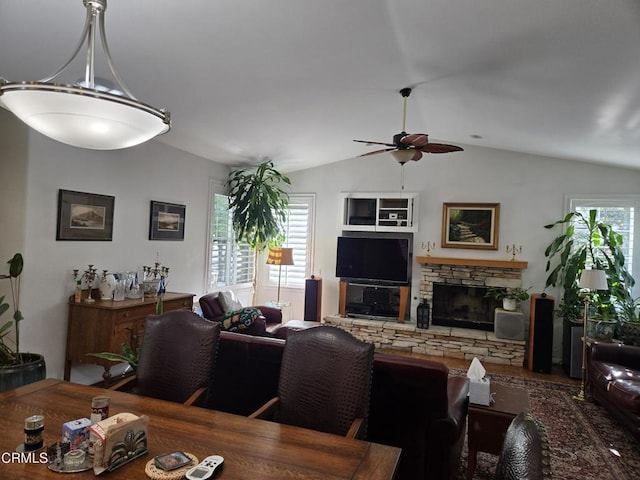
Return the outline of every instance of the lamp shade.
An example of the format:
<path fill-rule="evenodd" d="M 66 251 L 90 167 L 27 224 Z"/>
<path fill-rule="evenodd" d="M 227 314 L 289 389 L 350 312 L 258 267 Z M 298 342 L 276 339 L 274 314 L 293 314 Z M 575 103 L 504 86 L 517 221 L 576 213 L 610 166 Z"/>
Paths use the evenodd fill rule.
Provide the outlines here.
<path fill-rule="evenodd" d="M 286 247 L 270 247 L 267 260 L 266 264 L 273 265 L 287 266 L 294 265 L 293 256 L 293 249 Z"/>
<path fill-rule="evenodd" d="M 38 82 L 22 82 L 20 83 L 8 83 L 0 87 L 0 99 L 18 118 L 37 131 L 57 141 L 77 147 L 100 150 L 110 150 L 126 148 L 143 143 L 160 134 L 167 132 L 171 126 L 168 113 L 126 97 L 76 86 Z"/>
<path fill-rule="evenodd" d="M 398 149 L 400 150 L 395 150 L 391 152 L 391 154 L 397 162 L 403 165 L 409 161 L 413 159 L 416 154 L 416 150 L 412 149 Z"/>
<path fill-rule="evenodd" d="M 604 290 L 608 290 L 608 286 L 607 279 L 605 271 L 601 270 L 593 269 L 585 269 L 582 273 L 579 280 L 578 285 L 581 288 L 587 289 L 590 291 Z"/>

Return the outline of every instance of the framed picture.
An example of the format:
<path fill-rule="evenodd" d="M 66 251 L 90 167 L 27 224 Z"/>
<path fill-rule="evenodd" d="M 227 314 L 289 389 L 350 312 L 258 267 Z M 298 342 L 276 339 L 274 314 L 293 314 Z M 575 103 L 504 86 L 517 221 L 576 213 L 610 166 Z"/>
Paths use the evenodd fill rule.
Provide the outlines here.
<path fill-rule="evenodd" d="M 57 226 L 56 240 L 97 241 L 111 241 L 113 232 L 113 221 L 115 196 L 111 196 L 59 189 L 58 199 Z"/>
<path fill-rule="evenodd" d="M 500 203 L 443 203 L 442 248 L 461 248 L 498 250 L 499 214 Z"/>
<path fill-rule="evenodd" d="M 184 232 L 186 205 L 173 204 L 155 201 L 151 201 L 150 216 L 149 240 L 184 240 Z"/>

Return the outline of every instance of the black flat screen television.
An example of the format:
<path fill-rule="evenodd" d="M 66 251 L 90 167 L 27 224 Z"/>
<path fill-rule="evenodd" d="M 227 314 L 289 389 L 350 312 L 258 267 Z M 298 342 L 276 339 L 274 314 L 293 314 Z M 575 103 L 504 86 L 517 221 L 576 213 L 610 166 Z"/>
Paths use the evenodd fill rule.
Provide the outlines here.
<path fill-rule="evenodd" d="M 401 283 L 409 283 L 409 240 L 405 238 L 341 237 L 337 240 L 337 252 L 336 277 L 346 279 Z"/>

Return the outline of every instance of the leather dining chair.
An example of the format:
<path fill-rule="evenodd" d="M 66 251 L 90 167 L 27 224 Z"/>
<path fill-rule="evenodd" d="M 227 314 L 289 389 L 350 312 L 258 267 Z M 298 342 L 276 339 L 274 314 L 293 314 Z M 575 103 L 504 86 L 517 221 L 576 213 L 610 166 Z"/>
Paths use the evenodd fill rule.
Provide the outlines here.
<path fill-rule="evenodd" d="M 347 332 L 331 325 L 312 328 L 288 333 L 283 353 L 277 396 L 268 402 L 250 416 L 254 418 L 269 419 L 282 423 L 353 438 L 364 438 L 368 414 L 373 363 L 374 345 L 357 339 Z"/>
<path fill-rule="evenodd" d="M 546 480 L 552 478 L 551 465 L 551 454 L 546 429 L 530 412 L 522 412 L 513 419 L 506 432 L 503 446 L 499 457 L 495 476 L 496 480 Z"/>
<path fill-rule="evenodd" d="M 212 380 L 220 333 L 219 323 L 207 320 L 188 310 L 177 310 L 158 315 L 149 315 L 145 322 L 143 338 L 139 352 L 138 363 L 135 375 L 113 386 L 117 390 L 129 390 L 137 394 L 190 405 L 199 403 L 204 399 Z"/>

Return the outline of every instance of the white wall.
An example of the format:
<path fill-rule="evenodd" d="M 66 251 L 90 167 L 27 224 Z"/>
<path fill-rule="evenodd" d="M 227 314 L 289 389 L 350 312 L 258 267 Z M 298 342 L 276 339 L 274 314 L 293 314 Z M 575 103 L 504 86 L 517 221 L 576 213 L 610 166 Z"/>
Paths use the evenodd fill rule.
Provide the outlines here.
<path fill-rule="evenodd" d="M 432 256 L 501 259 L 512 258 L 505 250 L 507 245 L 522 245 L 523 251 L 517 258 L 529 262 L 528 268 L 523 271 L 523 287 L 532 287 L 531 293 L 542 292 L 546 278 L 544 248 L 559 233 L 542 227 L 564 216 L 564 194 L 588 193 L 593 194 L 640 194 L 640 171 L 477 147 L 467 146 L 464 152 L 441 155 L 427 155 L 418 162 L 410 162 L 402 167 L 387 155 L 360 157 L 290 174 L 294 191 L 317 192 L 315 273 L 323 276 L 323 316 L 338 312 L 338 281 L 335 277 L 336 237 L 340 234 L 339 215 L 341 207 L 339 193 L 346 191 L 401 191 L 404 171 L 404 190 L 420 192 L 419 231 L 414 234 L 414 255 L 422 255 L 421 242 L 437 242 Z M 440 248 L 443 202 L 500 202 L 499 251 Z M 415 323 L 420 268 L 414 261 L 413 273 L 411 318 Z M 560 359 L 561 324 L 556 321 L 554 337 L 554 358 Z M 522 309 L 528 313 L 528 304 Z M 548 291 L 556 297 L 558 292 Z"/>
<path fill-rule="evenodd" d="M 25 319 L 21 325 L 21 350 L 45 354 L 48 377 L 62 378 L 65 351 L 68 308 L 66 301 L 71 294 L 70 281 L 73 268 L 86 269 L 88 264 L 94 264 L 98 270 L 107 269 L 111 271 L 136 270 L 155 261 L 157 253 L 162 264 L 170 267 L 169 290 L 200 295 L 204 290 L 209 181 L 211 177 L 226 181 L 228 168 L 153 141 L 138 147 L 121 151 L 91 151 L 63 145 L 30 131 L 21 161 L 27 166 L 26 181 L 27 188 L 24 242 L 22 246 L 13 244 L 11 252 L 22 251 L 25 258 L 22 289 L 22 308 Z M 74 190 L 115 196 L 113 242 L 55 241 L 58 189 Z M 185 241 L 149 241 L 148 234 L 151 199 L 186 205 Z M 72 369 L 72 381 L 88 382 L 101 380 L 102 367 L 87 366 Z M 17 160 L 2 152 L 0 157 L 3 167 Z M 13 125 L 18 121 L 5 115 L 0 120 L 3 125 Z M 0 201 L 5 205 L 11 198 L 0 192 Z M 3 247 L 2 253 L 9 258 Z"/>

